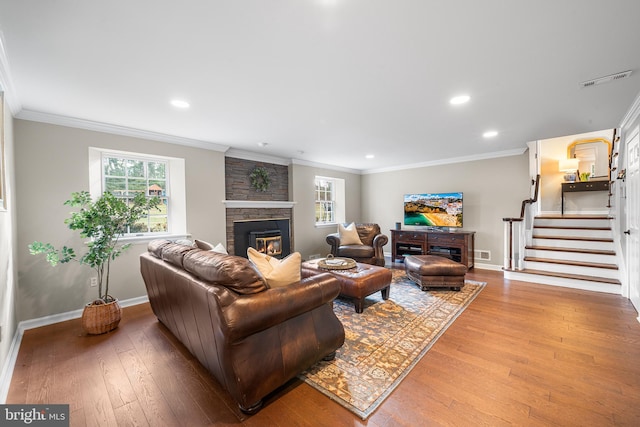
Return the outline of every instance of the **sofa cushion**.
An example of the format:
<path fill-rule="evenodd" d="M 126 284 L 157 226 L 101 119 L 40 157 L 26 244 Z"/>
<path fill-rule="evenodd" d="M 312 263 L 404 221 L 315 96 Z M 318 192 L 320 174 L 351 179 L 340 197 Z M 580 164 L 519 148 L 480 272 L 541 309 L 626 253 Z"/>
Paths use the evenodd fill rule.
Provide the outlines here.
<path fill-rule="evenodd" d="M 147 248 L 149 253 L 150 253 L 156 257 L 161 259 L 162 257 L 162 252 L 165 246 L 173 242 L 169 240 L 158 239 L 152 241 L 148 243 L 148 247 Z"/>
<path fill-rule="evenodd" d="M 183 258 L 185 254 L 189 252 L 198 249 L 192 246 L 189 246 L 176 243 L 170 243 L 163 246 L 162 249 L 161 258 L 165 261 L 180 268 L 184 268 L 183 263 Z"/>
<path fill-rule="evenodd" d="M 286 286 L 301 281 L 301 253 L 295 252 L 282 259 L 278 259 L 257 251 L 250 247 L 247 251 L 248 258 L 252 262 L 271 288 Z"/>
<path fill-rule="evenodd" d="M 360 245 L 349 245 L 345 246 L 340 246 L 340 250 L 339 257 L 356 258 L 370 258 L 375 256 L 375 251 L 372 246 Z"/>
<path fill-rule="evenodd" d="M 345 227 L 341 224 L 338 225 L 338 231 L 340 239 L 340 245 L 362 245 L 362 242 L 358 234 L 358 231 L 354 222 Z"/>
<path fill-rule="evenodd" d="M 261 292 L 267 289 L 267 286 L 263 279 L 258 272 L 248 260 L 244 258 L 236 256 L 217 253 L 212 251 L 195 250 L 185 254 L 183 263 L 184 269 L 206 282 L 223 286 L 237 293 L 246 295 Z"/>
<path fill-rule="evenodd" d="M 175 242 L 174 243 L 190 246 L 195 246 L 194 242 L 188 239 L 177 239 L 173 241 Z"/>

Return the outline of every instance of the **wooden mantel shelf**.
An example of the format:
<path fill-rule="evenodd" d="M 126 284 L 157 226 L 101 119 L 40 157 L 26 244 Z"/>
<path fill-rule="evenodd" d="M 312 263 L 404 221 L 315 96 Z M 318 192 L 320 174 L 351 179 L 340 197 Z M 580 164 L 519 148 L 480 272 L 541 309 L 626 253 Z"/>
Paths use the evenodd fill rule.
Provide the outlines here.
<path fill-rule="evenodd" d="M 221 201 L 226 205 L 226 208 L 293 208 L 296 202 L 288 201 L 268 201 L 246 200 L 225 200 Z"/>

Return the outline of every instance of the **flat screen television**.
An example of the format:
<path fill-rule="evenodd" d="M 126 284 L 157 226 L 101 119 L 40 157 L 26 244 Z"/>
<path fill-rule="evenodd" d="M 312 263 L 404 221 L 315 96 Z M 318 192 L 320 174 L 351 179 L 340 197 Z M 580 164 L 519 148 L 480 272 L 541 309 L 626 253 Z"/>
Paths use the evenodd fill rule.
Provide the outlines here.
<path fill-rule="evenodd" d="M 440 193 L 404 194 L 404 225 L 411 226 L 440 227 L 459 228 L 463 226 L 463 192 L 455 192 L 453 193 Z"/>

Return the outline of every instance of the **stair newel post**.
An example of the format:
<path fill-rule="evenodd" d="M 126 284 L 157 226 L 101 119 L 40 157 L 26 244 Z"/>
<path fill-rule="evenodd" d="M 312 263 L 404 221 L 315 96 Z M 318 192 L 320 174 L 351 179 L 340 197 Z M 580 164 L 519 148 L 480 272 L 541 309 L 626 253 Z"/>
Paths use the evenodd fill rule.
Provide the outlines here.
<path fill-rule="evenodd" d="M 503 218 L 504 230 L 504 236 L 503 241 L 504 245 L 503 252 L 504 256 L 503 257 L 503 269 L 508 270 L 511 268 L 511 246 L 512 228 L 512 224 L 507 218 Z"/>
<path fill-rule="evenodd" d="M 515 238 L 520 232 L 519 228 L 514 234 L 514 222 L 520 223 L 522 219 L 514 218 L 503 218 L 504 226 L 504 257 L 503 268 L 507 270 L 514 270 L 514 261 L 516 253 L 515 251 L 517 246 L 515 240 Z"/>
<path fill-rule="evenodd" d="M 527 222 L 525 221 L 519 223 L 519 228 L 518 241 L 515 247 L 517 248 L 516 264 L 513 268 L 517 270 L 522 270 L 524 266 L 525 249 L 527 232 L 530 228 L 527 226 Z"/>

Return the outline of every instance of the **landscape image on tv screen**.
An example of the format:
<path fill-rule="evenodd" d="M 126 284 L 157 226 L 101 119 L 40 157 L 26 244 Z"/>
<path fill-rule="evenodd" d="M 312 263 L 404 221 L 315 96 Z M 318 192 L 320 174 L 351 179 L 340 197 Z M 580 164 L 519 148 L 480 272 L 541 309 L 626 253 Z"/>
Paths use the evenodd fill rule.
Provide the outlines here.
<path fill-rule="evenodd" d="M 416 194 L 406 194 L 404 197 L 404 224 L 408 225 L 438 227 L 462 227 L 463 217 L 463 193 L 459 192 L 457 193 L 438 193 Z"/>

